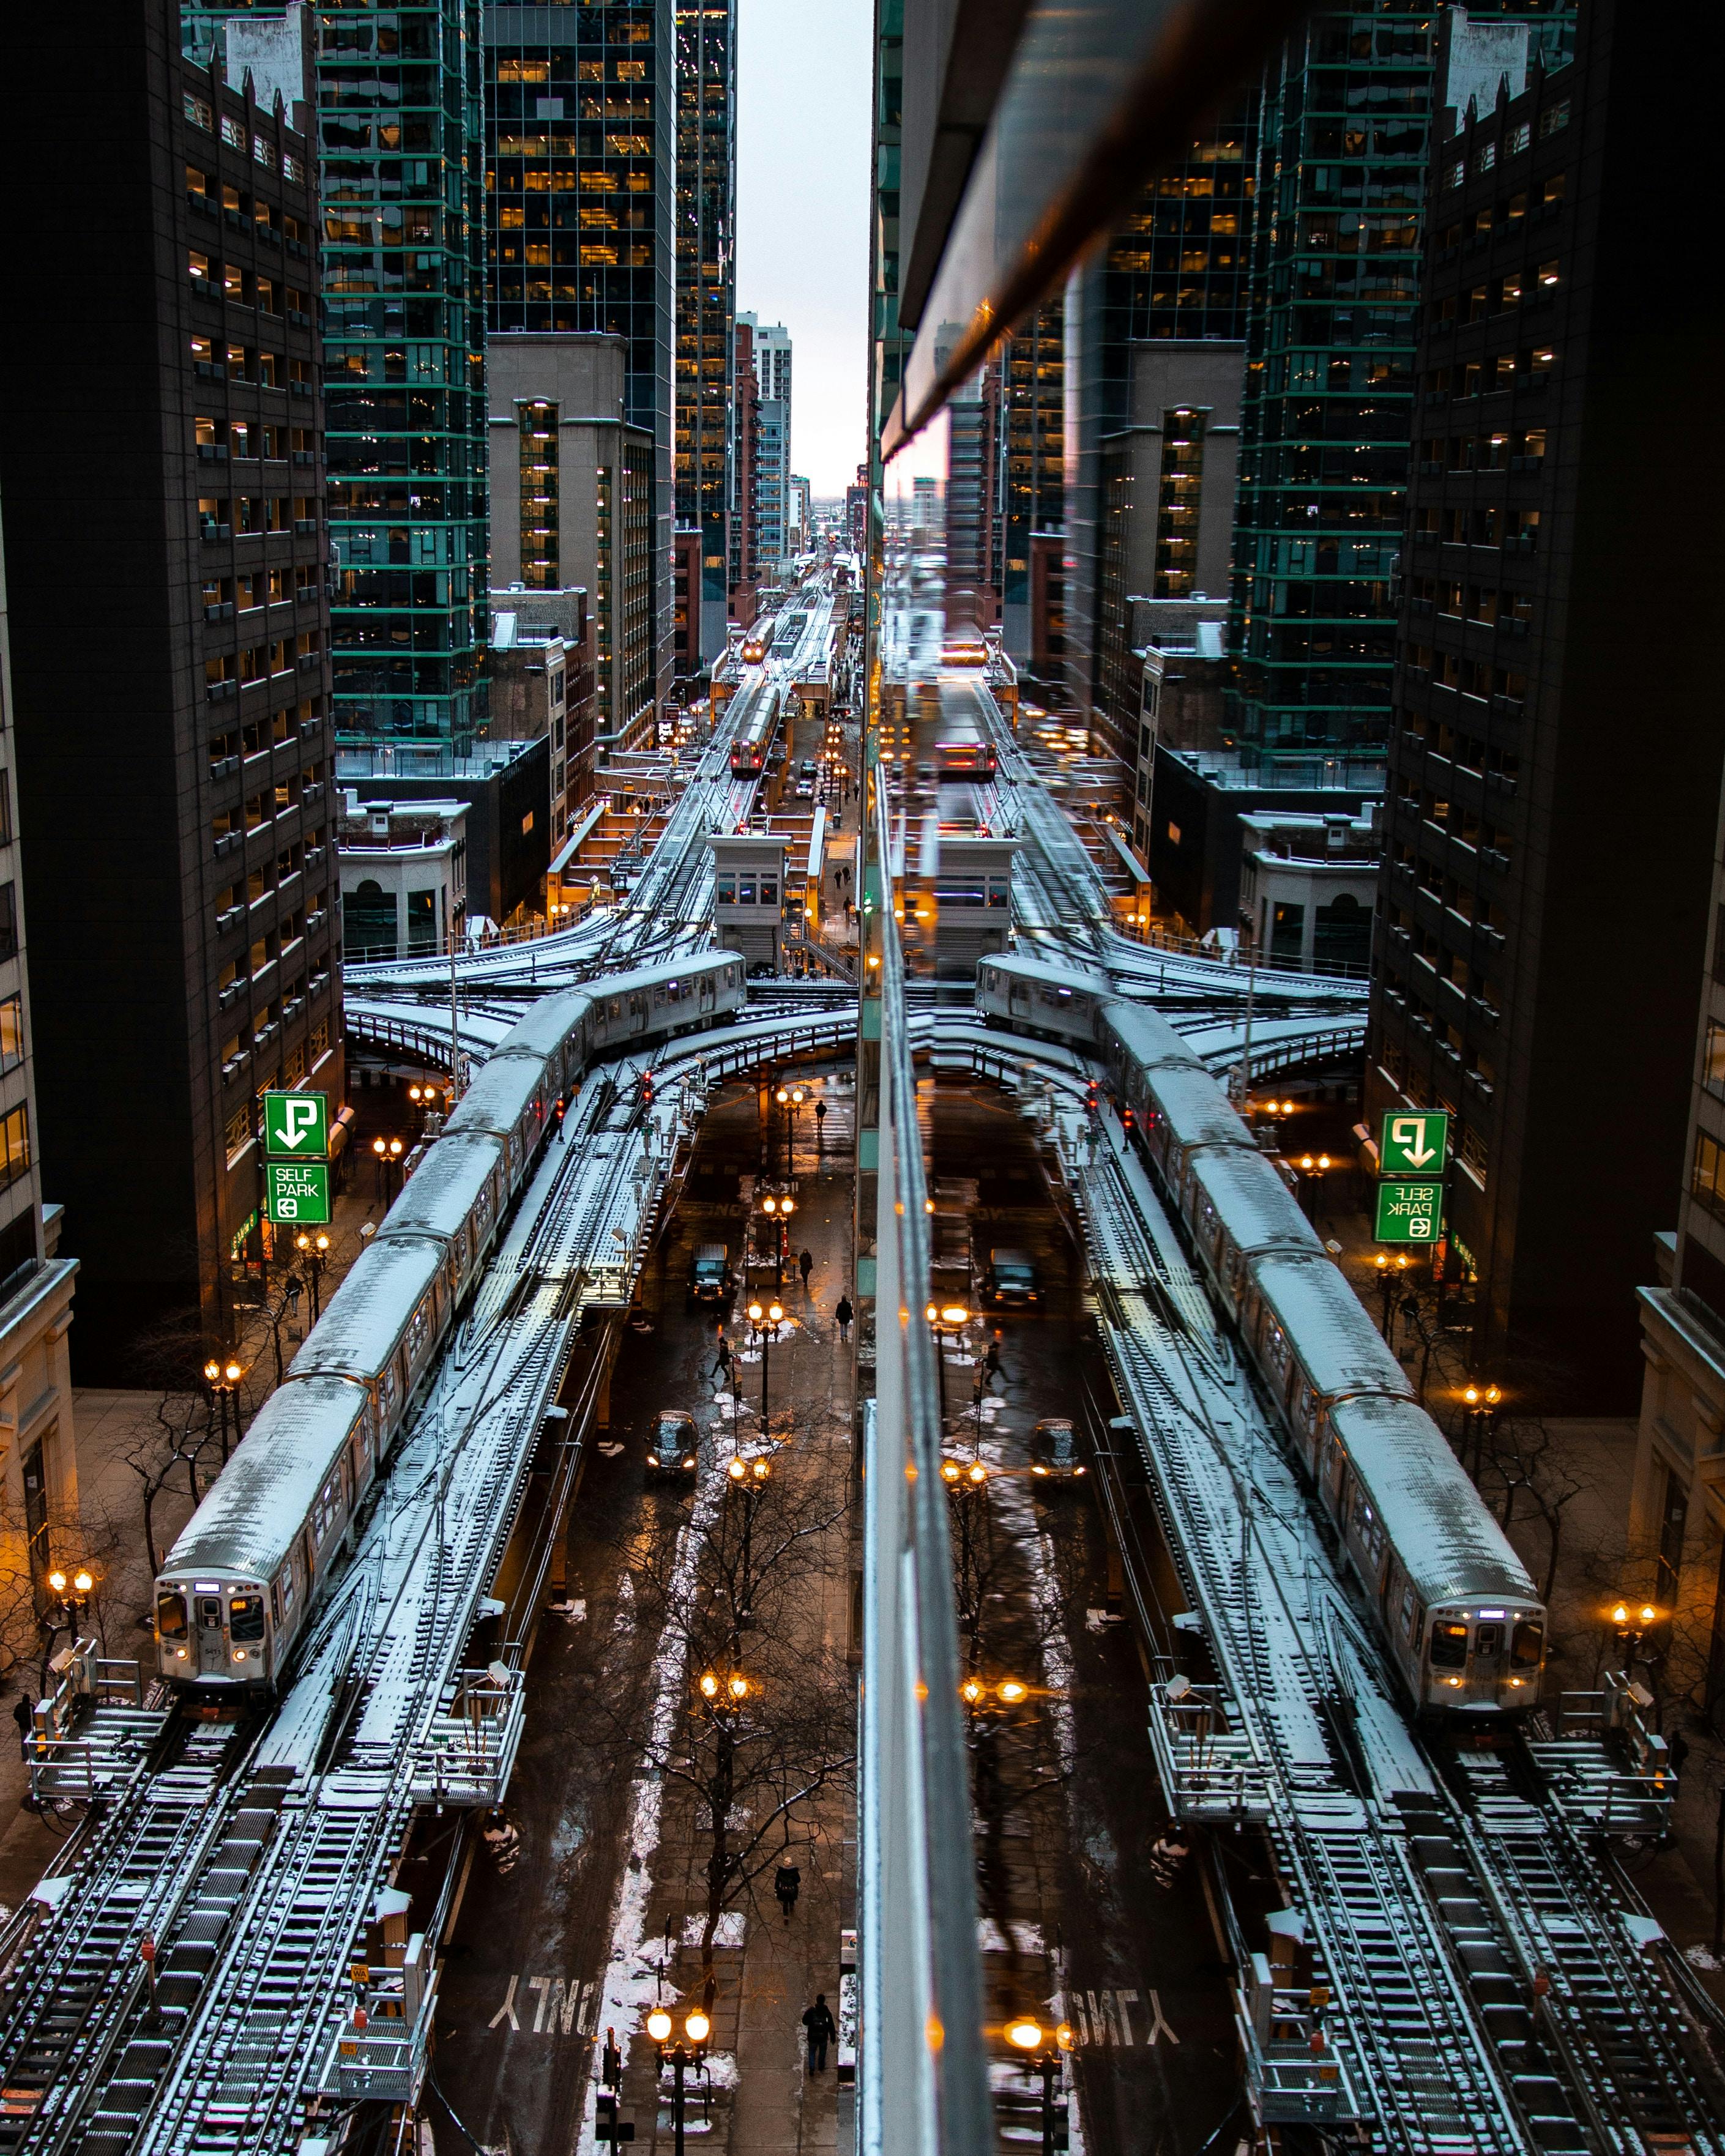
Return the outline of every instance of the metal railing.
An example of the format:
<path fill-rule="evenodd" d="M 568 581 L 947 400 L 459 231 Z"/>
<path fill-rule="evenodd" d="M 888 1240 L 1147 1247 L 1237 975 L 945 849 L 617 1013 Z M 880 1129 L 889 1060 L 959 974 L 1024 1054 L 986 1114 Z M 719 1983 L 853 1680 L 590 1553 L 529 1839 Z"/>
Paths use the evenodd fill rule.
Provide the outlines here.
<path fill-rule="evenodd" d="M 875 1295 L 875 1394 L 865 1414 L 864 1674 L 860 1778 L 859 1897 L 860 1940 L 860 2147 L 872 2156 L 991 2156 L 995 2145 L 985 2049 L 969 1777 L 959 1696 L 960 1667 L 944 1486 L 940 1478 L 941 1427 L 933 1342 L 922 1319 L 930 1273 L 925 1184 L 901 952 L 887 906 L 884 908 Z M 887 858 L 884 789 L 876 802 L 879 858 Z"/>

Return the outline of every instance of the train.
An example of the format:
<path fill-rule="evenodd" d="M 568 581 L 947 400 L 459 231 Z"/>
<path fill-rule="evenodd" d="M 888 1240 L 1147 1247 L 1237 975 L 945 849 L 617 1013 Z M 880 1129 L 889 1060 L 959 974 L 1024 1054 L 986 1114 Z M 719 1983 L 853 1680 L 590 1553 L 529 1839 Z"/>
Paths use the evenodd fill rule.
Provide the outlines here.
<path fill-rule="evenodd" d="M 978 1005 L 984 1017 L 1080 1046 L 1098 1059 L 1215 1295 L 1230 1317 L 1360 1586 L 1389 1660 L 1417 1712 L 1449 1717 L 1512 1717 L 1537 1706 L 1546 1656 L 1547 1613 L 1526 1570 L 1348 1282 L 1220 1086 L 1177 1031 L 1157 1011 L 1100 994 L 1097 983 L 1023 959 L 988 958 L 979 968 Z M 1094 1019 L 1087 1043 L 1080 1037 L 1086 1013 Z"/>
<path fill-rule="evenodd" d="M 776 686 L 760 690 L 752 710 L 739 726 L 730 752 L 731 770 L 734 778 L 747 779 L 759 778 L 764 772 L 778 728 L 783 694 Z"/>
<path fill-rule="evenodd" d="M 171 1686 L 208 1692 L 275 1688 L 325 1581 L 341 1559 L 366 1499 L 548 1132 L 593 1061 L 733 1019 L 746 1004 L 744 958 L 723 951 L 641 969 L 588 988 L 562 990 L 534 1004 L 484 1065 L 341 1284 L 165 1560 L 155 1587 L 157 1667 Z"/>

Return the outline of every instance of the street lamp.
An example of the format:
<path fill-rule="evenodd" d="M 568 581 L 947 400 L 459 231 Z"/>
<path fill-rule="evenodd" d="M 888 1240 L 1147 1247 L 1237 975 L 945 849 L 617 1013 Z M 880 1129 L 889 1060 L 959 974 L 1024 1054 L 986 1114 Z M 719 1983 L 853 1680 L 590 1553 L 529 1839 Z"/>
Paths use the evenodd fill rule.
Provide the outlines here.
<path fill-rule="evenodd" d="M 1656 1622 L 1660 1613 L 1651 1603 L 1635 1606 L 1620 1599 L 1609 1612 L 1623 1671 L 1625 1676 L 1638 1654 L 1644 1634 Z"/>
<path fill-rule="evenodd" d="M 87 1565 L 80 1565 L 71 1575 L 58 1566 L 48 1573 L 45 1584 L 60 1608 L 61 1618 L 75 1644 L 80 1634 L 82 1620 L 94 1594 L 96 1579 Z M 50 1650 L 59 1625 L 45 1613 L 39 1623 L 46 1637 L 46 1650 Z M 47 1670 L 45 1652 L 43 1689 L 46 1689 Z"/>
<path fill-rule="evenodd" d="M 315 1324 L 321 1313 L 321 1281 L 331 1246 L 331 1239 L 327 1232 L 321 1231 L 314 1237 L 302 1229 L 296 1237 L 295 1245 L 305 1265 L 311 1285 L 311 1317 Z"/>
<path fill-rule="evenodd" d="M 762 1198 L 762 1211 L 773 1224 L 776 1286 L 783 1285 L 783 1268 L 788 1245 L 788 1221 L 797 1209 L 795 1199 L 788 1193 L 768 1192 Z"/>
<path fill-rule="evenodd" d="M 770 1346 L 778 1335 L 784 1317 L 783 1308 L 775 1301 L 764 1307 L 757 1301 L 752 1301 L 747 1307 L 747 1316 L 752 1332 L 762 1346 L 762 1369 L 761 1422 L 763 1433 L 767 1428 L 768 1409 L 770 1358 Z"/>
<path fill-rule="evenodd" d="M 1052 2156 L 1055 2148 L 1056 2107 L 1055 2099 L 1056 2082 L 1062 2076 L 1064 2056 L 1071 2047 L 1075 2038 L 1070 2025 L 1062 2023 L 1046 2033 L 1034 2017 L 1026 2015 L 1017 2017 L 1005 2026 L 1006 2041 L 1024 2056 L 1027 2070 L 1040 2073 L 1041 2082 L 1041 2156 Z"/>
<path fill-rule="evenodd" d="M 751 1564 L 752 1515 L 756 1500 L 771 1476 L 770 1461 L 762 1455 L 747 1462 L 739 1456 L 733 1456 L 727 1467 L 731 1486 L 741 1494 L 742 1503 L 742 1535 L 741 1577 L 742 1598 L 736 1614 L 737 1631 L 752 1625 L 752 1568 Z"/>
<path fill-rule="evenodd" d="M 967 1307 L 954 1303 L 939 1306 L 932 1302 L 926 1306 L 925 1317 L 935 1334 L 939 1388 L 939 1406 L 943 1418 L 945 1412 L 944 1373 L 944 1344 L 947 1337 L 957 1333 L 969 1321 L 970 1314 Z"/>
<path fill-rule="evenodd" d="M 1473 1454 L 1472 1476 L 1476 1482 L 1482 1470 L 1483 1448 L 1491 1431 L 1502 1397 L 1500 1389 L 1494 1383 L 1481 1388 L 1471 1383 L 1463 1390 L 1464 1415 L 1462 1458 L 1465 1465 L 1471 1438 Z"/>
<path fill-rule="evenodd" d="M 205 1363 L 203 1373 L 218 1414 L 219 1438 L 222 1460 L 224 1466 L 229 1455 L 228 1419 L 228 1401 L 233 1399 L 234 1443 L 237 1444 L 242 1433 L 237 1388 L 245 1374 L 244 1368 L 231 1357 L 224 1362 L 214 1358 Z"/>
<path fill-rule="evenodd" d="M 670 2043 L 674 2024 L 670 2012 L 658 2006 L 648 2015 L 647 2032 L 657 2048 L 660 2071 L 670 2063 L 674 2073 L 674 2148 L 676 2156 L 685 2156 L 685 2075 L 690 2066 L 701 2066 L 711 2028 L 708 2015 L 697 2006 L 686 2014 L 684 2023 L 684 2042 Z"/>

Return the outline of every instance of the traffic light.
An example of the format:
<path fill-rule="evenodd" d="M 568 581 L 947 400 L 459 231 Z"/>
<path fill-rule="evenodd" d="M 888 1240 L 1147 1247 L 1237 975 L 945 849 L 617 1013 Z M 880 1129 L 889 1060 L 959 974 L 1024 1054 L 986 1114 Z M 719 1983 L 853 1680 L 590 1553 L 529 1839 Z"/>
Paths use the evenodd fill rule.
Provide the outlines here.
<path fill-rule="evenodd" d="M 643 1101 L 649 1108 L 653 1104 L 655 1095 L 655 1073 L 650 1068 L 644 1072 L 642 1081 Z"/>
<path fill-rule="evenodd" d="M 1135 1111 L 1128 1106 L 1122 1109 L 1122 1128 L 1127 1136 L 1130 1137 L 1134 1132 L 1136 1126 Z"/>
<path fill-rule="evenodd" d="M 1087 1111 L 1093 1116 L 1099 1112 L 1099 1082 L 1092 1078 L 1086 1085 L 1086 1102 Z"/>

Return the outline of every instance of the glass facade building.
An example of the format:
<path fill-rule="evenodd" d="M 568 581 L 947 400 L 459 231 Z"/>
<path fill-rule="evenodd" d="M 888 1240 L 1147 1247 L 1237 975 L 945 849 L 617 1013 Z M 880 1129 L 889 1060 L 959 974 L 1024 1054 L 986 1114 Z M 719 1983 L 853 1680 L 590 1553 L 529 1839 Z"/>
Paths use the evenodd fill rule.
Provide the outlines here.
<path fill-rule="evenodd" d="M 1434 10 L 1402 0 L 1374 13 L 1321 13 L 1285 44 L 1265 74 L 1250 270 L 1253 292 L 1230 630 L 1233 670 L 1227 717 L 1244 752 L 1271 762 L 1292 754 L 1382 755 L 1389 722 L 1394 634 L 1393 581 L 1401 547 L 1413 415 L 1425 168 L 1432 122 L 1436 32 Z M 1535 23 L 1534 45 L 1549 65 L 1562 54 L 1563 14 L 1485 6 L 1470 13 Z"/>
<path fill-rule="evenodd" d="M 679 7 L 676 13 L 677 168 L 675 432 L 674 461 L 677 527 L 700 532 L 700 591 L 691 593 L 691 656 L 707 664 L 723 648 L 729 602 L 728 508 L 731 491 L 732 414 L 735 385 L 736 32 L 734 0 L 720 5 Z"/>
<path fill-rule="evenodd" d="M 624 420 L 652 439 L 651 502 L 631 501 L 631 516 L 650 516 L 653 534 L 650 588 L 645 597 L 655 696 L 669 688 L 673 628 L 673 326 L 675 292 L 675 100 L 677 61 L 673 0 L 624 0 L 608 6 L 502 7 L 487 3 L 483 10 L 484 182 L 489 202 L 487 321 L 490 332 L 598 332 L 624 340 Z"/>
<path fill-rule="evenodd" d="M 392 749 L 397 769 L 424 768 L 468 752 L 487 719 L 484 668 L 487 532 L 478 0 L 434 0 L 434 3 L 322 14 L 317 86 L 323 172 L 324 341 L 329 511 L 336 586 L 332 610 L 333 704 L 338 751 Z"/>

